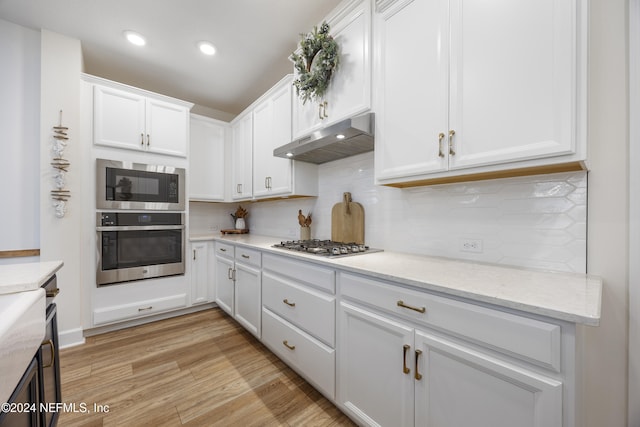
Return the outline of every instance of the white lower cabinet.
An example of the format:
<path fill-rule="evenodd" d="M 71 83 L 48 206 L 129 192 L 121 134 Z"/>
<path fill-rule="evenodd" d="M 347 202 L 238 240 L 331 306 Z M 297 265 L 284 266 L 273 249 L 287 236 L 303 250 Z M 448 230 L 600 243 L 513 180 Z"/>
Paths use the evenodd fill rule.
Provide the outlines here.
<path fill-rule="evenodd" d="M 187 307 L 187 299 L 188 297 L 186 293 L 182 293 L 163 297 L 142 299 L 124 304 L 118 304 L 100 308 L 93 309 L 93 326 L 99 326 L 120 321 L 130 320 L 142 317 L 174 310 Z"/>
<path fill-rule="evenodd" d="M 213 281 L 210 276 L 209 267 L 210 262 L 209 255 L 211 242 L 206 241 L 190 242 L 190 273 L 191 295 L 191 305 L 206 303 L 210 301 L 213 297 L 214 293 L 213 288 Z"/>
<path fill-rule="evenodd" d="M 335 399 L 335 271 L 305 262 L 270 254 L 263 254 L 263 285 L 262 335 L 263 343 L 331 400 Z"/>
<path fill-rule="evenodd" d="M 504 426 L 563 427 L 563 375 L 552 369 L 540 369 L 541 362 L 529 363 L 529 348 L 511 357 L 511 351 L 496 351 L 496 346 L 462 339 L 463 331 L 453 322 L 454 331 L 447 331 L 448 323 L 438 324 L 441 316 L 437 300 L 415 300 L 420 293 L 388 285 L 386 290 L 396 291 L 388 305 L 381 302 L 387 297 L 378 293 L 385 283 L 344 273 L 339 278 L 342 296 L 338 312 L 337 383 L 337 404 L 352 418 L 363 425 L 398 426 L 464 426 L 497 427 Z M 469 330 L 480 330 L 485 327 L 492 328 L 492 318 L 479 316 L 494 310 L 454 301 L 450 307 L 460 318 L 458 324 L 469 323 Z M 502 322 L 506 325 L 495 334 L 509 333 L 513 326 L 521 335 L 524 331 L 555 330 L 552 325 L 545 329 L 542 322 L 505 313 Z M 550 343 L 547 347 L 553 352 L 560 352 L 559 343 Z M 396 309 L 407 311 L 406 315 L 392 315 Z M 552 341 L 560 336 L 550 332 L 546 335 Z M 527 342 L 527 336 L 520 336 L 518 340 Z M 371 285 L 362 293 L 363 284 Z M 468 309 L 469 315 L 466 319 L 463 309 Z M 490 337 L 493 332 L 489 331 L 485 334 Z"/>
<path fill-rule="evenodd" d="M 261 338 L 261 252 L 220 242 L 215 243 L 215 252 L 216 302 L 220 308 L 236 319 L 239 323 L 257 337 Z"/>

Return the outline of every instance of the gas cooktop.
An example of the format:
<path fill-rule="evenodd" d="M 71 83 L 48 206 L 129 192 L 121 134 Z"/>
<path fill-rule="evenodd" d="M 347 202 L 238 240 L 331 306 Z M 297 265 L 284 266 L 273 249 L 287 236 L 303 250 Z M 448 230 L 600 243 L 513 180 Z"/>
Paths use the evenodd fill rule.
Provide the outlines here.
<path fill-rule="evenodd" d="M 300 252 L 303 252 L 315 255 L 333 258 L 357 255 L 382 251 L 382 249 L 375 249 L 362 244 L 342 242 L 337 242 L 330 240 L 310 239 L 312 240 L 302 240 L 282 241 L 278 244 L 273 245 L 274 248 L 278 248 Z"/>

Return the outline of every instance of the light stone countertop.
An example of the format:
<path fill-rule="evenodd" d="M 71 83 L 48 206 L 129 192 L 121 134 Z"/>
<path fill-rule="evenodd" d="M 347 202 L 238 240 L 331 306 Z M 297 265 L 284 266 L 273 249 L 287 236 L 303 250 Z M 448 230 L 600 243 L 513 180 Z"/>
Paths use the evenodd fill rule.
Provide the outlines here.
<path fill-rule="evenodd" d="M 0 266 L 0 294 L 6 294 L 18 292 L 35 290 L 39 288 L 54 274 L 63 266 L 63 261 L 47 261 L 43 262 L 26 263 L 3 265 Z"/>
<path fill-rule="evenodd" d="M 190 241 L 219 240 L 316 263 L 346 271 L 367 275 L 374 278 L 485 303 L 566 321 L 592 326 L 598 326 L 601 314 L 602 278 L 585 274 L 554 272 L 465 261 L 452 259 L 385 251 L 363 255 L 332 259 L 270 247 L 280 242 L 279 238 L 246 234 L 240 235 L 198 234 L 190 236 Z"/>

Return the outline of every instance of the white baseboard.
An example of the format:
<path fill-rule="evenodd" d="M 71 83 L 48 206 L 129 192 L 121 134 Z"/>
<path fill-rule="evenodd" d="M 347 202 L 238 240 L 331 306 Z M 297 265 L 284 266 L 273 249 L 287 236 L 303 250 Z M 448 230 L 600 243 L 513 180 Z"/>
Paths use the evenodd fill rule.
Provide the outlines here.
<path fill-rule="evenodd" d="M 75 346 L 79 345 L 84 344 L 85 340 L 82 328 L 77 328 L 69 330 L 63 331 L 59 331 L 59 348 L 61 349 Z"/>

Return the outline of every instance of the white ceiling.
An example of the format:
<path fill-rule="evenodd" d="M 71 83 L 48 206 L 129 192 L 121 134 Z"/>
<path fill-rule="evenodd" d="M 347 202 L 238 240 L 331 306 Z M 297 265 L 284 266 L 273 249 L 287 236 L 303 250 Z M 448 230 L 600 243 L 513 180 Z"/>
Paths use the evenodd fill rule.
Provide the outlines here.
<path fill-rule="evenodd" d="M 341 0 L 0 0 L 0 18 L 27 27 L 37 29 L 42 28 L 81 40 L 85 66 L 84 72 L 189 101 L 202 106 L 223 111 L 234 115 L 240 112 L 293 68 L 288 56 L 296 47 L 301 34 L 311 31 Z M 149 43 L 142 48 L 131 45 L 123 37 L 123 30 L 134 30 L 144 35 Z M 209 40 L 217 47 L 217 54 L 211 57 L 204 56 L 197 49 L 197 41 Z"/>

